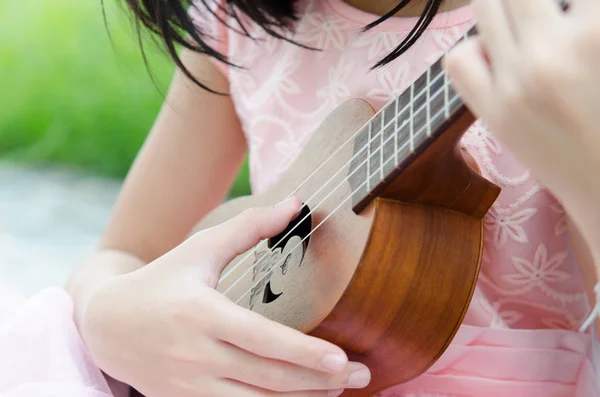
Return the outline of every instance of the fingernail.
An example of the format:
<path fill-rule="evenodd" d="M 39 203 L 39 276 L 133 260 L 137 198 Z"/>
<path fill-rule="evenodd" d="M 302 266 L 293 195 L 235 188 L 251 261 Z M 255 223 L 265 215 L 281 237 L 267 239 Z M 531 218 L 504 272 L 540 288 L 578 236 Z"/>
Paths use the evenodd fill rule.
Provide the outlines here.
<path fill-rule="evenodd" d="M 347 364 L 347 358 L 343 355 L 338 354 L 334 354 L 328 353 L 330 354 L 326 354 L 323 360 L 323 365 L 329 370 L 338 372 L 343 370 Z"/>
<path fill-rule="evenodd" d="M 336 390 L 330 390 L 328 393 L 328 397 L 337 397 L 341 395 L 345 390 L 343 389 L 340 389 Z"/>
<path fill-rule="evenodd" d="M 370 381 L 371 376 L 369 371 L 364 369 L 353 373 L 350 377 L 349 380 L 349 386 L 354 387 L 364 387 L 368 385 Z"/>

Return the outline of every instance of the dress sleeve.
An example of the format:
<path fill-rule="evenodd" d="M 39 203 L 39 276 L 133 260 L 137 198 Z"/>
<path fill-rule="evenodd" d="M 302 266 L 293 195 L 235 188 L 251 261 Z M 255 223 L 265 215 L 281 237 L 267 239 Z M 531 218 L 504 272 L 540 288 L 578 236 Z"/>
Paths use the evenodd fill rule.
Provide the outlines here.
<path fill-rule="evenodd" d="M 225 12 L 224 7 L 227 7 L 225 0 L 194 0 L 189 10 L 190 16 L 196 27 L 203 34 L 207 44 L 225 57 L 229 57 L 228 40 L 229 29 L 226 24 L 229 23 L 229 15 Z M 211 58 L 212 63 L 228 78 L 229 65 L 228 65 L 212 57 Z"/>

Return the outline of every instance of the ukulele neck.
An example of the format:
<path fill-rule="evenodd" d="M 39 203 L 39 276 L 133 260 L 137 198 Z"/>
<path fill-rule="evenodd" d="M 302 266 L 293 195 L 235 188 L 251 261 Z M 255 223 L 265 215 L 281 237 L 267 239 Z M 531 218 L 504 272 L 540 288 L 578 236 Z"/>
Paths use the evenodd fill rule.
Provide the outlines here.
<path fill-rule="evenodd" d="M 442 56 L 401 94 L 379 111 L 370 122 L 365 125 L 356 136 L 354 143 L 355 150 L 349 178 L 353 193 L 354 212 L 359 213 L 393 180 L 449 128 L 452 122 L 466 110 L 466 106 L 453 87 L 450 80 L 442 67 Z M 457 42 L 476 34 L 476 26 L 472 25 Z"/>

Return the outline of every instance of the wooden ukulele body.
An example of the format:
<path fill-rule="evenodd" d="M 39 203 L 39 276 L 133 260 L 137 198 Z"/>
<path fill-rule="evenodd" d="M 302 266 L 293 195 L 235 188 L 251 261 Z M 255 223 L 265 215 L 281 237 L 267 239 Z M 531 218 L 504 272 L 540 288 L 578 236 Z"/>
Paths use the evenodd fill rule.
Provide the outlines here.
<path fill-rule="evenodd" d="M 235 302 L 276 321 L 335 343 L 346 351 L 351 359 L 363 362 L 372 370 L 372 383 L 364 390 L 346 390 L 345 397 L 370 397 L 391 386 L 410 380 L 426 371 L 444 352 L 458 329 L 468 307 L 477 281 L 483 246 L 483 217 L 499 194 L 499 189 L 481 176 L 460 150 L 458 142 L 474 118 L 468 111 L 459 112 L 445 132 L 382 188 L 360 212 L 353 211 L 352 186 L 347 180 L 351 170 L 350 161 L 357 148 L 351 137 L 374 116 L 373 107 L 361 100 L 351 100 L 337 108 L 324 122 L 294 162 L 271 188 L 263 193 L 229 201 L 211 212 L 198 226 L 196 230 L 204 229 L 224 221 L 251 207 L 276 204 L 292 193 L 304 201 L 311 213 L 304 212 L 298 219 L 298 226 L 288 228 L 290 237 L 279 241 L 281 248 L 271 255 L 266 243 L 261 244 L 256 254 L 242 255 L 227 268 L 217 288 Z"/>

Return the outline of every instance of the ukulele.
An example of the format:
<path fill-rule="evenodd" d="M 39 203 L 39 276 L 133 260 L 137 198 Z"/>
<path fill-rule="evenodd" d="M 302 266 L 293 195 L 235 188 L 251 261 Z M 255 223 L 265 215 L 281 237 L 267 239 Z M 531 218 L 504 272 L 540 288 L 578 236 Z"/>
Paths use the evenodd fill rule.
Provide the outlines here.
<path fill-rule="evenodd" d="M 363 390 L 347 390 L 344 395 L 351 397 L 368 397 L 394 385 L 413 379 L 427 370 L 444 352 L 460 326 L 473 294 L 480 268 L 484 235 L 483 218 L 500 193 L 500 188 L 483 178 L 474 161 L 459 146 L 459 140 L 475 119 L 456 93 L 443 69 L 441 57 L 400 95 L 377 112 L 364 100 L 350 100 L 338 107 L 326 118 L 294 162 L 271 188 L 263 193 L 231 200 L 212 211 L 194 229 L 201 230 L 223 222 L 251 207 L 273 205 L 290 196 L 296 196 L 303 201 L 301 213 L 281 234 L 262 242 L 253 249 L 237 257 L 222 273 L 217 289 L 235 303 L 275 321 L 331 342 L 343 348 L 351 359 L 365 363 L 372 372 L 372 383 Z M 463 37 L 476 34 L 475 25 Z"/>

